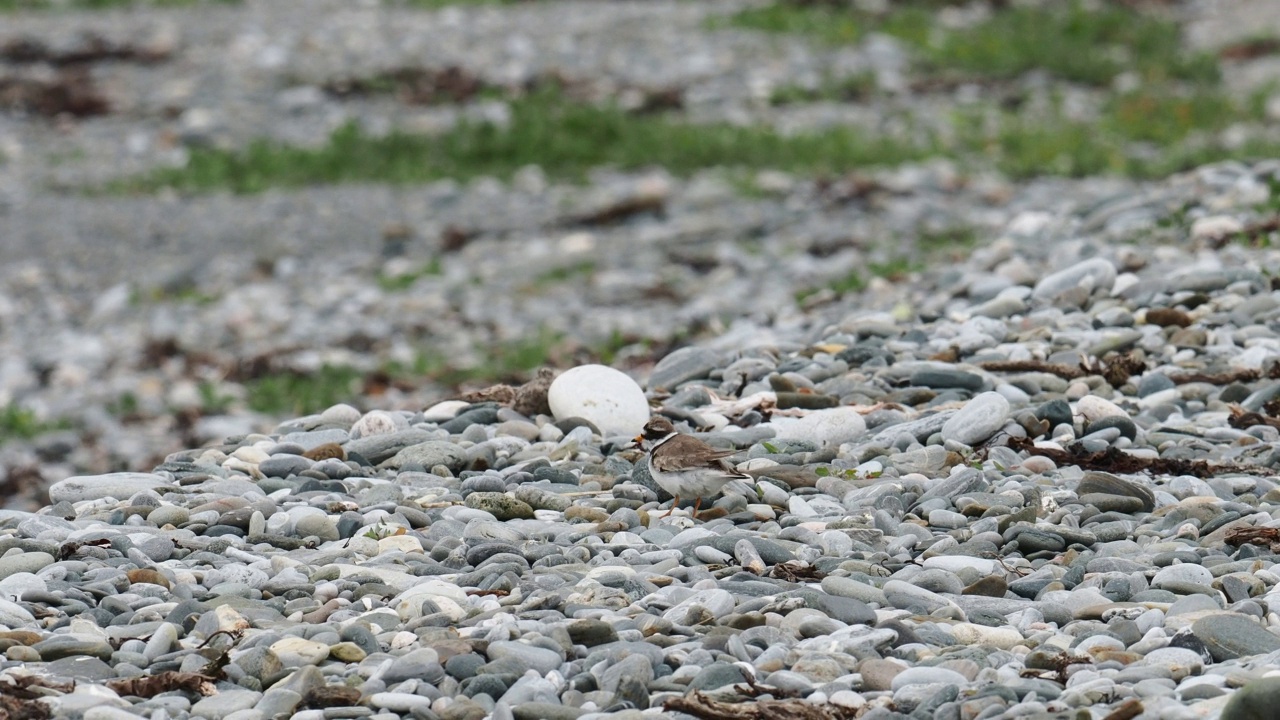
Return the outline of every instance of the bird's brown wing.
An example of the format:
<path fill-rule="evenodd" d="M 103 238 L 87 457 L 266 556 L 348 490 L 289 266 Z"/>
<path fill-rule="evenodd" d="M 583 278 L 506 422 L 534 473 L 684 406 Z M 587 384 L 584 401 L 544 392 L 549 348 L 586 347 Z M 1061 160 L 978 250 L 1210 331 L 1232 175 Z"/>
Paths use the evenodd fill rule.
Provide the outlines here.
<path fill-rule="evenodd" d="M 714 448 L 695 438 L 678 434 L 662 444 L 663 452 L 656 454 L 652 459 L 653 466 L 659 472 L 676 472 L 687 469 L 707 467 L 720 467 L 720 460 L 736 453 L 736 450 L 722 450 Z"/>

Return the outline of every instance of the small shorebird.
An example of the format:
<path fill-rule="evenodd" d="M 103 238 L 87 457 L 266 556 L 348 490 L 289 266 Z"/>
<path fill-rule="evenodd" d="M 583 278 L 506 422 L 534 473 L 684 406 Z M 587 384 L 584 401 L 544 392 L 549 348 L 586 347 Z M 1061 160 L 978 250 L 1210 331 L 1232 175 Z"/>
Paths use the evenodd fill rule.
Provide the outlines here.
<path fill-rule="evenodd" d="M 751 476 L 736 472 L 724 459 L 737 451 L 717 449 L 693 437 L 677 433 L 670 421 L 663 416 L 653 416 L 644 427 L 643 434 L 634 439 L 638 444 L 647 441 L 651 443 L 647 461 L 650 474 L 656 483 L 675 498 L 669 511 L 661 517 L 667 517 L 678 506 L 681 496 L 697 496 L 694 511 L 696 517 L 703 496 L 712 495 L 722 490 L 725 485 L 738 480 L 754 480 Z"/>

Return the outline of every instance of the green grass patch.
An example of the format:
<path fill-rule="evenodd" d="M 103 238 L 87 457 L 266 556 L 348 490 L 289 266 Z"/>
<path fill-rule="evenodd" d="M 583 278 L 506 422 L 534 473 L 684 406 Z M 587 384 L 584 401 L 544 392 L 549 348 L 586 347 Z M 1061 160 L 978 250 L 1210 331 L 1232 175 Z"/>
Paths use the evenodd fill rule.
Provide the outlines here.
<path fill-rule="evenodd" d="M 795 299 L 798 304 L 803 304 L 805 300 L 820 292 L 827 290 L 837 296 L 861 292 L 866 289 L 868 282 L 867 275 L 894 280 L 901 279 L 907 274 L 920 269 L 918 264 L 904 257 L 898 257 L 885 262 L 871 263 L 864 269 L 856 269 L 819 287 L 804 288 L 796 292 Z M 922 249 L 933 250 L 932 246 L 926 244 L 922 236 L 921 242 Z"/>
<path fill-rule="evenodd" d="M 0 12 L 9 12 L 31 10 L 104 10 L 116 8 L 137 7 L 169 8 L 182 7 L 204 4 L 213 4 L 232 5 L 239 4 L 242 0 L 0 0 Z"/>
<path fill-rule="evenodd" d="M 198 384 L 197 389 L 200 400 L 200 407 L 203 412 L 209 414 L 221 414 L 228 411 L 235 399 L 233 396 L 222 394 L 215 383 L 207 381 L 203 381 Z"/>
<path fill-rule="evenodd" d="M 715 19 L 713 26 L 729 25 L 768 32 L 801 34 L 829 44 L 857 43 L 872 31 L 898 37 L 916 51 L 919 70 L 1002 79 L 1015 77 L 1038 68 L 1062 79 L 1099 86 L 1108 84 L 1122 72 L 1134 68 L 1148 82 L 1167 80 L 1214 81 L 1220 76 L 1215 56 L 1187 51 L 1181 46 L 1181 30 L 1175 23 L 1108 2 L 1094 9 L 1079 2 L 1054 2 L 1033 6 L 1018 5 L 996 9 L 989 18 L 968 28 L 949 30 L 939 27 L 932 9 L 937 3 L 909 0 L 892 3 L 890 11 L 879 15 L 859 10 L 853 5 L 782 1 L 768 6 L 748 9 L 727 19 Z"/>
<path fill-rule="evenodd" d="M 248 381 L 246 385 L 249 407 L 256 411 L 269 414 L 291 413 L 301 415 L 319 412 L 337 403 L 350 402 L 360 395 L 364 374 L 354 368 L 326 365 L 317 372 L 309 374 L 287 372 L 268 375 Z M 216 406 L 217 398 L 211 398 Z M 207 410 L 210 403 L 206 402 Z"/>
<path fill-rule="evenodd" d="M 770 96 L 771 105 L 778 106 L 807 103 L 817 101 L 855 102 L 864 100 L 872 96 L 877 88 L 874 73 L 859 73 L 850 76 L 840 77 L 826 77 L 817 87 L 811 88 L 798 85 L 786 85 L 776 88 Z"/>
<path fill-rule="evenodd" d="M 163 170 L 111 186 L 116 191 L 149 191 L 169 187 L 184 192 L 228 191 L 253 194 L 271 188 L 364 181 L 410 184 L 449 178 L 467 180 L 482 176 L 507 177 L 526 165 L 539 165 L 549 176 L 580 180 L 588 170 L 604 165 L 627 169 L 660 166 L 681 175 L 706 167 L 769 168 L 806 173 L 837 172 L 875 165 L 891 165 L 928 156 L 934 149 L 870 135 L 845 127 L 789 137 L 767 128 L 689 124 L 662 115 L 631 115 L 616 107 L 572 103 L 556 91 L 541 91 L 512 102 L 512 122 L 505 128 L 482 122 L 467 122 L 442 135 L 433 137 L 395 132 L 382 137 L 370 137 L 351 124 L 336 131 L 326 145 L 314 150 L 258 141 L 242 152 L 193 148 L 186 167 Z"/>
<path fill-rule="evenodd" d="M 582 261 L 565 266 L 555 268 L 539 274 L 533 279 L 532 284 L 534 288 L 540 288 L 565 282 L 571 280 L 588 277 L 596 271 L 596 264 L 591 261 Z"/>
<path fill-rule="evenodd" d="M 712 18 L 707 22 L 711 28 L 735 27 L 766 32 L 805 35 L 833 44 L 853 43 L 862 39 L 874 26 L 874 17 L 856 12 L 818 4 L 808 4 L 804 5 L 782 2 L 770 5 L 746 9 L 728 18 Z"/>
<path fill-rule="evenodd" d="M 143 289 L 135 289 L 131 292 L 130 303 L 136 305 L 147 303 L 186 303 L 198 305 L 208 305 L 218 301 L 218 296 L 207 293 L 192 285 L 180 285 L 155 286 Z"/>
<path fill-rule="evenodd" d="M 124 419 L 135 417 L 139 411 L 140 405 L 136 395 L 134 393 L 126 391 L 114 400 L 108 403 L 106 407 L 109 414 L 118 418 Z"/>
<path fill-rule="evenodd" d="M 410 368 L 391 367 L 388 374 L 401 377 L 408 376 L 424 377 L 447 387 L 455 387 L 468 383 L 498 383 L 502 382 L 519 383 L 526 381 L 534 370 L 545 365 L 554 365 L 555 348 L 563 341 L 563 335 L 544 329 L 533 335 L 508 342 L 499 343 L 481 350 L 483 361 L 476 366 L 460 366 L 447 355 L 431 349 L 421 351 Z"/>
<path fill-rule="evenodd" d="M 935 230 L 922 230 L 918 236 L 917 245 L 922 251 L 928 253 L 944 253 L 972 248 L 977 244 L 978 236 L 976 229 L 965 226 L 956 226 Z M 872 264 L 872 269 L 875 274 L 882 277 L 887 277 L 892 273 L 900 275 L 912 269 L 908 261 L 900 258 L 881 264 Z M 904 261 L 908 265 L 903 266 Z"/>
<path fill-rule="evenodd" d="M 433 10 L 451 6 L 502 6 L 524 4 L 531 0 L 392 0 L 386 4 L 397 6 L 428 10 Z"/>
<path fill-rule="evenodd" d="M 41 421 L 32 410 L 11 403 L 0 411 L 0 441 L 10 438 L 30 439 L 46 432 L 71 428 L 70 423 L 64 420 L 48 421 Z"/>
<path fill-rule="evenodd" d="M 1132 68 L 1147 82 L 1174 80 L 1213 82 L 1220 77 L 1216 58 L 1210 54 L 1190 52 L 1182 47 L 1181 31 L 1177 24 L 1113 4 L 1105 4 L 1096 9 L 1088 9 L 1080 3 L 1051 3 L 1043 7 L 1018 6 L 996 12 L 990 19 L 967 31 L 947 32 L 939 43 L 923 47 L 925 64 L 936 70 L 952 69 L 990 78 L 1012 78 L 1034 69 L 1044 70 L 1064 80 L 1099 86 L 1108 85 L 1117 75 Z"/>
<path fill-rule="evenodd" d="M 1047 112 L 1002 112 L 995 118 L 993 130 L 990 119 L 971 113 L 961 113 L 956 119 L 960 147 L 966 152 L 983 157 L 1014 179 L 1053 174 L 1078 177 L 1100 174 L 1115 174 L 1138 178 L 1158 178 L 1199 165 L 1226 159 L 1246 160 L 1276 155 L 1280 145 L 1262 140 L 1249 140 L 1241 147 L 1228 147 L 1218 139 L 1221 131 L 1235 123 L 1254 121 L 1255 111 L 1215 90 L 1175 93 L 1165 87 L 1165 92 L 1145 91 L 1114 96 L 1106 102 L 1098 119 L 1085 121 L 1067 118 L 1056 104 Z"/>
<path fill-rule="evenodd" d="M 439 258 L 432 258 L 429 262 L 412 272 L 395 275 L 379 275 L 377 279 L 378 284 L 384 291 L 395 292 L 409 290 L 420 278 L 439 276 L 443 274 L 442 264 Z"/>

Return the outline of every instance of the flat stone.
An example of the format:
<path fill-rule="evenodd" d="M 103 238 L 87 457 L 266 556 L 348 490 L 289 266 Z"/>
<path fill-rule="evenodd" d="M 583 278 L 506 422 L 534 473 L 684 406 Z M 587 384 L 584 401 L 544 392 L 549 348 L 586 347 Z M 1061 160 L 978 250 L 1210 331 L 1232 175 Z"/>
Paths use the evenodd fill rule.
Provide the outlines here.
<path fill-rule="evenodd" d="M 1077 494 L 1082 496 L 1093 493 L 1128 496 L 1141 500 L 1141 511 L 1150 513 L 1155 507 L 1155 496 L 1151 490 L 1137 483 L 1126 480 L 1109 473 L 1097 471 L 1086 471 L 1076 489 Z"/>
<path fill-rule="evenodd" d="M 1219 720 L 1273 720 L 1276 716 L 1276 711 L 1280 704 L 1280 677 L 1267 677 L 1248 682 L 1233 693 L 1220 714 Z"/>
<path fill-rule="evenodd" d="M 171 483 L 163 477 L 149 473 L 119 472 L 89 476 L 74 476 L 58 482 L 49 487 L 49 495 L 52 503 L 67 501 L 72 503 L 109 497 L 124 500 L 139 492 L 174 487 Z"/>
<path fill-rule="evenodd" d="M 84 637 L 72 635 L 53 635 L 37 643 L 32 647 L 41 654 L 41 659 L 47 662 L 63 658 L 81 656 L 96 657 L 105 661 L 111 658 L 113 649 L 107 640 L 94 637 Z"/>
<path fill-rule="evenodd" d="M 1219 662 L 1244 657 L 1264 654 L 1280 650 L 1280 637 L 1268 632 L 1255 618 L 1235 613 L 1211 614 L 1198 620 L 1192 626 L 1192 633 L 1204 643 L 1215 660 Z"/>
<path fill-rule="evenodd" d="M 1094 289 L 1101 288 L 1110 291 L 1116 280 L 1116 270 L 1110 261 L 1102 258 L 1091 258 L 1044 277 L 1034 287 L 1032 297 L 1038 299 L 1051 300 L 1068 290 L 1080 287 L 1091 293 Z"/>
<path fill-rule="evenodd" d="M 54 557 L 48 553 L 40 552 L 24 552 L 0 557 L 0 579 L 7 578 L 18 573 L 34 573 L 54 563 Z"/>
<path fill-rule="evenodd" d="M 975 391 L 981 389 L 986 382 L 981 375 L 963 370 L 942 368 L 920 369 L 913 373 L 909 379 L 910 384 L 914 386 L 942 389 L 949 388 L 957 388 Z"/>
<path fill-rule="evenodd" d="M 201 699 L 191 707 L 191 714 L 205 717 L 211 720 L 219 720 L 238 711 L 252 709 L 262 697 L 263 693 L 245 689 L 220 690 L 217 694 Z"/>
<path fill-rule="evenodd" d="M 453 443 L 439 440 L 431 440 L 402 448 L 393 456 L 379 463 L 378 467 L 386 469 L 399 469 L 406 465 L 415 464 L 429 470 L 437 465 L 443 465 L 456 475 L 467 465 L 467 457 L 465 451 Z"/>
<path fill-rule="evenodd" d="M 679 385 L 690 380 L 704 378 L 713 370 L 720 366 L 720 353 L 692 346 L 678 349 L 662 358 L 655 366 L 649 377 L 647 386 L 650 391 L 672 391 Z"/>
<path fill-rule="evenodd" d="M 968 679 L 958 672 L 946 668 L 918 666 L 901 671 L 892 678 L 891 689 L 895 692 L 910 685 L 923 684 L 942 684 L 960 687 L 968 685 Z"/>
<path fill-rule="evenodd" d="M 557 669 L 563 662 L 563 658 L 552 650 L 516 641 L 499 641 L 490 643 L 488 650 L 488 654 L 491 659 L 511 658 L 520 662 L 522 666 L 528 667 L 536 670 L 541 674 L 545 674 Z"/>
<path fill-rule="evenodd" d="M 431 433 L 425 430 L 412 428 L 392 433 L 375 435 L 351 440 L 344 447 L 348 454 L 355 454 L 366 459 L 376 465 L 394 456 L 403 449 L 429 441 L 434 437 Z"/>
<path fill-rule="evenodd" d="M 500 521 L 534 517 L 534 509 L 528 504 L 504 493 L 496 492 L 474 492 L 468 495 L 465 502 L 467 507 L 486 511 L 492 514 Z"/>
<path fill-rule="evenodd" d="M 515 720 L 574 720 L 584 714 L 583 710 L 569 706 L 542 702 L 523 702 L 512 708 L 512 715 Z"/>
<path fill-rule="evenodd" d="M 48 673 L 56 677 L 74 679 L 87 682 L 100 682 L 117 677 L 115 671 L 103 660 L 98 657 L 77 655 L 62 658 L 49 663 L 44 667 Z"/>
<path fill-rule="evenodd" d="M 821 447 L 837 447 L 841 444 L 854 441 L 862 436 L 866 431 L 866 423 L 861 414 L 854 407 L 838 407 L 813 411 L 802 417 L 796 418 L 775 416 L 770 423 L 777 431 L 776 439 L 786 441 L 794 440 L 812 442 Z"/>

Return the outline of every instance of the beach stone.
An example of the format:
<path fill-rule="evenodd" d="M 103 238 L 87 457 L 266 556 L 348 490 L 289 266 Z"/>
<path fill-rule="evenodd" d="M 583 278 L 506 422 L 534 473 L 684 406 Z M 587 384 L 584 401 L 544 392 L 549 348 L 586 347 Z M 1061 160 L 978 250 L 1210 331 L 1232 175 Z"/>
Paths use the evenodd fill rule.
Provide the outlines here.
<path fill-rule="evenodd" d="M 814 411 L 798 418 L 775 416 L 770 424 L 777 430 L 776 439 L 783 441 L 803 441 L 816 443 L 820 447 L 836 447 L 843 443 L 855 441 L 866 432 L 866 422 L 855 407 L 839 407 Z"/>
<path fill-rule="evenodd" d="M 1219 720 L 1271 720 L 1276 717 L 1276 710 L 1280 705 L 1280 677 L 1267 677 L 1248 682 L 1233 693 L 1219 716 Z"/>
<path fill-rule="evenodd" d="M 650 415 L 649 405 L 640 386 L 627 375 L 615 369 L 601 365 L 585 365 L 566 370 L 552 382 L 548 392 L 547 400 L 553 415 L 559 420 L 577 417 L 588 421 L 606 435 L 634 436 L 640 434 Z"/>
<path fill-rule="evenodd" d="M 1166 669 L 1174 680 L 1180 680 L 1187 676 L 1200 674 L 1203 668 L 1204 660 L 1198 652 L 1183 647 L 1166 647 L 1156 649 L 1147 653 L 1143 660 L 1143 664 Z"/>
<path fill-rule="evenodd" d="M 1168 566 L 1159 570 L 1151 580 L 1151 586 L 1155 588 L 1163 588 L 1169 585 L 1188 584 L 1211 585 L 1214 576 L 1210 570 L 1199 565 L 1181 563 Z"/>
<path fill-rule="evenodd" d="M 48 553 L 38 552 L 26 552 L 8 555 L 0 558 L 0 580 L 21 573 L 34 573 L 54 563 L 54 557 Z"/>
<path fill-rule="evenodd" d="M 118 472 L 100 475 L 71 477 L 55 483 L 49 487 L 49 497 L 52 502 L 69 502 L 73 503 L 110 497 L 118 499 L 126 499 L 139 492 L 173 487 L 171 483 L 162 477 L 148 473 Z"/>
<path fill-rule="evenodd" d="M 882 692 L 892 690 L 892 680 L 906 668 L 903 664 L 889 660 L 877 658 L 869 658 L 859 663 L 857 668 L 863 679 L 863 686 L 866 690 Z"/>
<path fill-rule="evenodd" d="M 1113 417 L 1123 417 L 1128 418 L 1128 413 L 1122 408 L 1110 401 L 1095 395 L 1086 395 L 1078 400 L 1076 404 L 1076 412 L 1082 416 L 1088 423 L 1093 423 L 1104 418 Z"/>
<path fill-rule="evenodd" d="M 616 641 L 618 637 L 617 631 L 609 624 L 600 620 L 578 620 L 569 624 L 567 630 L 574 643 L 592 647 Z"/>
<path fill-rule="evenodd" d="M 1142 502 L 1140 508 L 1142 512 L 1151 512 L 1155 505 L 1155 495 L 1151 490 L 1137 483 L 1125 480 L 1109 473 L 1098 471 L 1086 471 L 1076 489 L 1077 495 L 1099 494 L 1116 495 L 1137 498 Z"/>
<path fill-rule="evenodd" d="M 391 457 L 381 462 L 378 467 L 386 469 L 398 469 L 406 465 L 414 464 L 429 469 L 441 464 L 455 474 L 461 471 L 468 462 L 466 453 L 452 442 L 431 440 L 406 447 L 398 451 Z"/>
<path fill-rule="evenodd" d="M 100 682 L 118 677 L 113 668 L 98 657 L 78 655 L 70 655 L 47 663 L 44 668 L 47 673 L 55 677 L 66 678 L 89 683 Z"/>
<path fill-rule="evenodd" d="M 1085 429 L 1088 434 L 1098 433 L 1113 428 L 1118 429 L 1122 437 L 1134 440 L 1137 436 L 1137 425 L 1128 416 L 1112 415 L 1090 422 Z"/>
<path fill-rule="evenodd" d="M 534 509 L 528 504 L 504 493 L 496 492 L 474 492 L 467 496 L 465 503 L 467 507 L 486 511 L 492 514 L 500 521 L 534 517 Z"/>
<path fill-rule="evenodd" d="M 288 637 L 274 643 L 269 648 L 280 660 L 285 669 L 293 669 L 305 665 L 317 665 L 328 657 L 331 649 L 326 644 L 307 640 L 297 637 Z"/>
<path fill-rule="evenodd" d="M 352 439 L 368 438 L 373 436 L 390 434 L 407 428 L 408 424 L 402 417 L 385 411 L 375 410 L 365 414 L 356 421 L 350 429 Z"/>
<path fill-rule="evenodd" d="M 375 693 L 368 698 L 368 704 L 375 708 L 392 711 L 396 713 L 408 714 L 417 709 L 428 709 L 432 702 L 430 698 L 411 693 L 399 692 L 383 692 Z"/>
<path fill-rule="evenodd" d="M 157 527 L 161 527 L 167 524 L 177 526 L 184 524 L 189 521 L 190 513 L 188 509 L 180 506 L 161 506 L 153 510 L 148 516 L 148 521 Z"/>
<path fill-rule="evenodd" d="M 664 356 L 654 367 L 648 380 L 647 386 L 650 391 L 671 391 L 684 382 L 705 377 L 720 365 L 720 354 L 707 349 L 691 346 L 678 349 Z"/>
<path fill-rule="evenodd" d="M 1280 638 L 1264 629 L 1256 619 L 1236 613 L 1212 614 L 1195 621 L 1191 627 L 1192 633 L 1203 642 L 1216 661 L 1221 662 L 1238 658 L 1264 654 L 1280 650 Z"/>
<path fill-rule="evenodd" d="M 972 391 L 982 388 L 985 382 L 982 376 L 968 371 L 950 368 L 932 368 L 915 371 L 909 378 L 910 385 L 941 389 L 950 388 L 960 388 Z"/>
<path fill-rule="evenodd" d="M 211 720 L 221 720 L 233 713 L 254 708 L 262 698 L 263 693 L 245 689 L 227 689 L 200 700 L 191 707 L 192 715 L 202 716 Z"/>
<path fill-rule="evenodd" d="M 941 429 L 943 440 L 952 440 L 968 445 L 976 445 L 987 440 L 1003 427 L 1009 415 L 1010 407 L 1008 400 L 998 392 L 986 392 L 976 396 L 959 411 L 948 419 Z"/>
<path fill-rule="evenodd" d="M 1110 261 L 1102 258 L 1091 258 L 1044 277 L 1036 283 L 1032 293 L 1034 299 L 1051 300 L 1071 289 L 1082 288 L 1088 293 L 1098 288 L 1110 291 L 1116 280 L 1116 270 Z"/>
<path fill-rule="evenodd" d="M 345 403 L 338 403 L 324 410 L 319 417 L 319 421 L 323 424 L 340 425 L 349 427 L 361 418 L 361 413 L 357 408 Z"/>
<path fill-rule="evenodd" d="M 270 457 L 259 464 L 259 470 L 264 476 L 286 478 L 302 472 L 312 467 L 312 462 L 306 458 L 299 455 L 291 455 L 283 454 Z"/>
<path fill-rule="evenodd" d="M 563 659 L 560 655 L 548 649 L 514 641 L 499 641 L 490 644 L 488 650 L 489 657 L 495 660 L 505 658 L 509 658 L 523 666 L 537 670 L 540 674 L 546 674 L 560 667 Z"/>
<path fill-rule="evenodd" d="M 1070 405 L 1066 400 L 1059 398 L 1044 403 L 1036 408 L 1035 413 L 1036 418 L 1048 422 L 1051 429 L 1063 425 L 1072 425 L 1073 411 Z"/>
<path fill-rule="evenodd" d="M 113 650 L 109 642 L 98 638 L 69 635 L 54 635 L 37 643 L 33 647 L 40 655 L 42 660 L 47 662 L 64 658 L 85 656 L 90 657 L 96 657 L 104 661 L 111 659 Z"/>
<path fill-rule="evenodd" d="M 400 657 L 395 659 L 383 676 L 383 680 L 389 683 L 396 683 L 412 679 L 417 679 L 430 682 L 436 682 L 444 676 L 444 669 L 440 662 L 440 654 L 432 648 L 420 648 L 411 651 Z"/>
<path fill-rule="evenodd" d="M 524 702 L 512 707 L 512 716 L 514 720 L 575 720 L 586 712 L 582 709 L 564 705 L 541 702 Z"/>
<path fill-rule="evenodd" d="M 902 671 L 893 676 L 890 689 L 896 692 L 910 685 L 933 684 L 941 684 L 962 687 L 967 685 L 969 681 L 965 676 L 956 671 L 940 667 L 917 666 Z"/>

